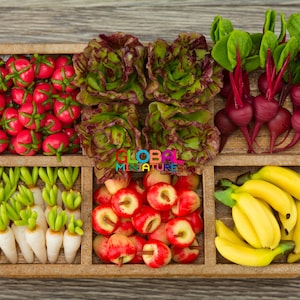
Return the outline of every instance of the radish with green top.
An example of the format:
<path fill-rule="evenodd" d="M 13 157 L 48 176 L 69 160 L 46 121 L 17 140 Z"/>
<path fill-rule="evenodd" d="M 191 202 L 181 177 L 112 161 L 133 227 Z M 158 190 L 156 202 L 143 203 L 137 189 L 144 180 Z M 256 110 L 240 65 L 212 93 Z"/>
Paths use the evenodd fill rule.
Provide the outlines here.
<path fill-rule="evenodd" d="M 18 190 L 20 191 L 14 195 L 14 198 L 18 201 L 24 206 L 30 207 L 31 210 L 36 212 L 37 214 L 37 219 L 36 221 L 39 225 L 44 231 L 45 233 L 48 228 L 47 221 L 44 214 L 44 210 L 41 206 L 34 203 L 34 198 L 33 194 L 31 190 L 25 186 L 20 184 Z"/>
<path fill-rule="evenodd" d="M 83 223 L 81 219 L 79 219 L 75 220 L 74 215 L 71 215 L 70 218 L 68 226 L 64 233 L 63 243 L 65 259 L 67 263 L 73 263 L 74 260 L 81 245 L 82 237 L 84 233 L 83 228 L 82 230 Z"/>
<path fill-rule="evenodd" d="M 38 225 L 36 221 L 37 219 L 37 213 L 36 211 L 32 211 L 30 207 L 29 206 L 25 209 L 21 210 L 20 215 L 20 220 L 15 221 L 16 226 L 26 226 L 25 234 L 25 238 L 28 244 L 31 248 L 38 260 L 42 263 L 46 263 L 47 261 L 46 241 L 45 237 L 45 233 L 43 229 Z"/>
<path fill-rule="evenodd" d="M 25 261 L 28 263 L 33 263 L 34 259 L 34 254 L 32 249 L 28 244 L 26 240 L 25 235 L 26 226 L 24 225 L 19 225 L 19 226 L 15 224 L 15 221 L 20 220 L 20 213 L 23 208 L 22 204 L 18 201 L 11 197 L 9 201 L 4 203 L 6 207 L 7 213 L 10 219 L 13 223 L 11 224 L 11 228 L 14 234 L 16 242 L 18 244 Z"/>
<path fill-rule="evenodd" d="M 34 203 L 41 206 L 44 210 L 45 208 L 45 204 L 42 197 L 42 193 L 41 189 L 37 186 L 37 182 L 39 177 L 39 167 L 34 166 L 30 171 L 30 167 L 26 167 L 22 166 L 24 167 L 20 167 L 20 178 L 31 191 L 33 194 L 34 199 Z"/>
<path fill-rule="evenodd" d="M 62 199 L 64 204 L 65 210 L 68 216 L 73 215 L 74 215 L 75 220 L 78 219 L 80 219 L 81 215 L 81 207 L 82 197 L 80 192 L 79 191 L 75 191 L 71 189 L 71 190 L 62 192 Z"/>
<path fill-rule="evenodd" d="M 42 196 L 46 204 L 46 207 L 44 212 L 46 219 L 50 210 L 55 207 L 57 208 L 58 212 L 60 212 L 63 210 L 61 205 L 58 204 L 58 198 L 59 190 L 56 184 L 50 185 L 47 183 L 46 182 L 45 186 L 42 191 Z"/>
<path fill-rule="evenodd" d="M 17 263 L 18 259 L 16 244 L 15 238 L 12 230 L 10 226 L 9 227 L 10 220 L 7 215 L 6 206 L 3 204 L 1 204 L 0 209 L 0 247 L 6 257 L 10 263 L 14 264 Z"/>
<path fill-rule="evenodd" d="M 56 205 L 48 214 L 47 219 L 49 226 L 49 227 L 47 231 L 46 232 L 46 242 L 48 261 L 51 263 L 55 263 L 57 260 L 61 249 L 63 245 L 63 237 L 64 227 L 67 221 L 67 215 L 64 211 L 58 212 L 58 209 Z"/>

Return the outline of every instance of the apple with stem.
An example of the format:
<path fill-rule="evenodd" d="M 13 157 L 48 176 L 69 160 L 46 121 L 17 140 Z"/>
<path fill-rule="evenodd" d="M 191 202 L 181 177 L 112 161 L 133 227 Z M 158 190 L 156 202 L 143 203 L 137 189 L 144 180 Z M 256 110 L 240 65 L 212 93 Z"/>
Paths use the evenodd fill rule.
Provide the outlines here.
<path fill-rule="evenodd" d="M 190 174 L 188 175 L 183 176 L 173 175 L 172 178 L 172 184 L 176 190 L 182 189 L 186 189 L 195 190 L 198 188 L 200 182 L 200 178 L 198 174 Z"/>
<path fill-rule="evenodd" d="M 187 263 L 191 263 L 197 259 L 200 255 L 201 251 L 201 247 L 196 237 L 195 239 L 191 245 L 187 247 L 183 248 L 181 247 L 177 247 L 172 245 L 170 248 L 171 248 L 172 257 L 173 261 L 177 263 L 181 263 L 185 264 Z"/>
<path fill-rule="evenodd" d="M 167 222 L 166 227 L 166 235 L 168 240 L 171 244 L 175 246 L 184 248 L 185 247 L 189 247 L 193 242 L 196 237 L 196 235 L 193 229 L 191 224 L 188 220 L 183 217 L 177 217 Z"/>
<path fill-rule="evenodd" d="M 161 223 L 161 217 L 160 212 L 148 205 L 144 205 L 139 212 L 136 213 L 132 218 L 132 223 L 135 228 L 139 233 L 143 234 L 147 234 L 154 231 Z"/>
<path fill-rule="evenodd" d="M 95 254 L 100 258 L 103 263 L 110 263 L 110 261 L 108 258 L 107 253 L 108 255 L 107 246 L 109 238 L 110 237 L 102 235 L 98 234 L 100 235 L 96 235 L 93 240 L 93 249 Z"/>
<path fill-rule="evenodd" d="M 170 174 L 164 174 L 154 168 L 144 174 L 143 179 L 143 185 L 146 190 L 147 190 L 153 185 L 159 182 L 163 182 L 171 184 L 171 182 L 172 178 Z"/>
<path fill-rule="evenodd" d="M 94 204 L 98 205 L 103 204 L 107 204 L 111 203 L 112 196 L 113 195 L 109 193 L 105 185 L 103 184 L 96 188 L 96 189 L 93 194 L 93 200 Z"/>
<path fill-rule="evenodd" d="M 135 214 L 141 209 L 142 205 L 142 199 L 140 195 L 136 192 L 135 191 L 128 188 L 121 188 L 112 196 L 111 203 L 113 209 L 116 213 L 118 216 L 126 218 L 132 217 Z"/>
<path fill-rule="evenodd" d="M 104 181 L 104 185 L 105 185 L 109 193 L 113 195 L 114 194 L 119 190 L 119 189 L 128 187 L 129 184 L 131 180 L 131 173 L 127 172 L 119 172 L 112 178 L 108 179 Z"/>
<path fill-rule="evenodd" d="M 176 205 L 173 205 L 171 209 L 174 215 L 177 216 L 184 216 L 189 214 L 200 208 L 201 204 L 201 200 L 199 196 L 195 191 L 186 189 L 182 189 L 177 191 L 177 200 L 175 204 Z"/>
<path fill-rule="evenodd" d="M 169 246 L 160 241 L 156 240 L 150 240 L 145 243 L 143 247 L 142 256 L 144 263 L 148 266 L 152 268 L 159 268 L 165 266 L 170 263 L 170 262 L 172 258 L 172 254 L 170 249 Z"/>
<path fill-rule="evenodd" d="M 143 237 L 139 235 L 132 235 L 128 237 L 135 246 L 136 248 L 136 254 L 134 258 L 130 261 L 130 263 L 135 264 L 139 264 L 144 263 L 142 256 L 142 252 L 144 244 L 148 241 Z"/>
<path fill-rule="evenodd" d="M 100 234 L 107 235 L 108 235 L 112 234 L 119 225 L 120 221 L 120 217 L 115 213 L 110 204 L 105 204 L 103 205 L 99 205 L 94 208 L 92 212 L 92 226 L 95 231 Z"/>
<path fill-rule="evenodd" d="M 107 249 L 108 253 L 107 255 L 109 260 L 120 267 L 124 264 L 130 262 L 136 255 L 136 248 L 130 239 L 126 236 L 121 234 L 115 233 L 109 237 L 109 239 L 107 243 Z"/>
<path fill-rule="evenodd" d="M 150 187 L 147 192 L 147 200 L 150 206 L 157 210 L 162 211 L 170 210 L 173 207 L 177 200 L 177 193 L 175 189 L 171 184 L 163 182 L 158 182 Z"/>

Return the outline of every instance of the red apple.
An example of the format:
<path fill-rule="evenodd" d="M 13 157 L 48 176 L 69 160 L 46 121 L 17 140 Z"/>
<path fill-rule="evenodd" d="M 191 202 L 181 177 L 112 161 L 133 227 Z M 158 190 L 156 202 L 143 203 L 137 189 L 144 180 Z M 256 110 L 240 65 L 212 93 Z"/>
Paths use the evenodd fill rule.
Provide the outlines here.
<path fill-rule="evenodd" d="M 107 204 L 111 203 L 112 194 L 109 193 L 105 185 L 104 184 L 97 187 L 93 194 L 93 198 L 94 204 L 98 205 L 101 204 Z"/>
<path fill-rule="evenodd" d="M 124 264 L 129 262 L 135 257 L 136 253 L 136 248 L 129 238 L 127 236 L 120 234 L 117 233 L 110 236 L 107 245 L 108 257 L 111 262 L 117 264 L 118 266 L 122 266 Z"/>
<path fill-rule="evenodd" d="M 184 248 L 185 247 L 189 247 L 193 242 L 196 237 L 196 235 L 194 231 L 190 222 L 184 218 L 182 217 L 177 217 L 167 222 L 166 227 L 166 234 L 167 238 L 171 244 L 175 246 Z"/>
<path fill-rule="evenodd" d="M 191 263 L 197 259 L 200 255 L 201 251 L 201 247 L 198 240 L 197 241 L 197 237 L 190 246 L 185 248 L 173 246 L 171 246 L 172 258 L 174 262 L 181 263 Z"/>
<path fill-rule="evenodd" d="M 173 207 L 177 200 L 177 193 L 175 189 L 171 184 L 163 182 L 158 182 L 150 187 L 147 192 L 147 200 L 150 206 L 157 210 L 162 211 L 170 210 Z"/>
<path fill-rule="evenodd" d="M 199 196 L 195 191 L 186 189 L 182 189 L 177 191 L 177 202 L 173 206 L 171 209 L 174 215 L 177 216 L 184 216 L 189 214 L 200 208 L 201 202 L 201 200 Z"/>
<path fill-rule="evenodd" d="M 200 209 L 198 209 L 192 213 L 185 216 L 183 217 L 185 218 L 190 222 L 195 233 L 197 234 L 203 231 L 204 223 L 202 218 Z"/>
<path fill-rule="evenodd" d="M 131 173 L 127 172 L 119 172 L 113 178 L 107 179 L 104 183 L 109 193 L 114 194 L 120 189 L 123 188 L 128 187 L 129 184 L 131 180 Z"/>
<path fill-rule="evenodd" d="M 167 238 L 166 233 L 166 223 L 161 223 L 157 229 L 147 235 L 149 241 L 150 240 L 157 240 L 161 241 L 167 245 L 171 244 Z"/>
<path fill-rule="evenodd" d="M 109 235 L 113 233 L 115 229 L 119 226 L 120 221 L 120 217 L 115 213 L 110 204 L 107 204 L 103 205 L 99 205 L 93 209 L 92 214 L 92 226 L 95 231 L 100 234 L 107 235 Z"/>
<path fill-rule="evenodd" d="M 147 234 L 154 231 L 161 223 L 161 216 L 159 212 L 150 206 L 148 205 L 144 205 L 139 212 L 135 214 L 132 218 L 132 223 L 135 228 L 139 233 L 143 234 Z"/>
<path fill-rule="evenodd" d="M 111 203 L 112 207 L 118 216 L 126 218 L 131 217 L 135 214 L 141 209 L 142 205 L 142 199 L 140 195 L 136 192 L 128 188 L 121 188 L 112 196 Z"/>
<path fill-rule="evenodd" d="M 128 187 L 133 190 L 140 194 L 143 202 L 145 204 L 147 203 L 146 194 L 146 190 L 143 185 L 142 180 L 142 178 L 137 178 L 139 179 L 131 180 L 131 181 Z"/>
<path fill-rule="evenodd" d="M 143 181 L 143 185 L 146 190 L 150 188 L 153 185 L 159 182 L 163 182 L 171 184 L 171 175 L 167 174 L 163 174 L 159 171 L 155 169 L 151 169 L 151 170 L 144 174 Z"/>
<path fill-rule="evenodd" d="M 110 261 L 108 258 L 107 253 L 108 255 L 107 247 L 107 243 L 110 237 L 102 235 L 97 235 L 93 240 L 93 249 L 96 255 L 100 258 L 103 263 L 109 263 Z"/>
<path fill-rule="evenodd" d="M 119 226 L 115 229 L 114 233 L 119 233 L 128 236 L 130 236 L 135 233 L 136 230 L 135 229 L 132 223 L 131 218 L 122 218 L 121 217 Z"/>
<path fill-rule="evenodd" d="M 156 240 L 149 240 L 144 244 L 143 248 L 143 252 L 142 256 L 144 263 L 148 266 L 152 268 L 159 268 L 165 266 L 171 262 L 172 256 L 170 248 L 167 245 L 160 241 Z"/>
<path fill-rule="evenodd" d="M 196 190 L 199 184 L 200 180 L 200 179 L 199 175 L 195 174 L 189 174 L 191 175 L 182 176 L 174 175 L 172 178 L 172 184 L 176 190 L 181 189 L 185 189 Z"/>
<path fill-rule="evenodd" d="M 135 246 L 137 251 L 136 254 L 136 255 L 130 262 L 130 263 L 135 264 L 139 264 L 144 263 L 142 256 L 142 250 L 144 245 L 147 241 L 146 239 L 141 236 L 137 235 L 133 235 L 128 237 Z"/>

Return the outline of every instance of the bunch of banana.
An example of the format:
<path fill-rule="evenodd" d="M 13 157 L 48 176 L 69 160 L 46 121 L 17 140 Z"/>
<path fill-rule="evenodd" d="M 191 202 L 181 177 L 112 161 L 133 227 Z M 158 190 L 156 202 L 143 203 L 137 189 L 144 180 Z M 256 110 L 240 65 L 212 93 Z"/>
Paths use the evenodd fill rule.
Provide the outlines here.
<path fill-rule="evenodd" d="M 232 218 L 237 234 L 232 229 L 232 231 L 244 243 L 244 246 L 229 238 L 218 234 L 219 230 L 216 222 L 217 236 L 215 242 L 218 251 L 226 258 L 239 264 L 257 266 L 270 263 L 274 258 L 270 260 L 271 253 L 278 252 L 284 253 L 288 250 L 290 252 L 287 257 L 287 262 L 294 262 L 300 260 L 300 175 L 292 169 L 286 167 L 276 166 L 264 166 L 255 173 L 248 174 L 248 177 L 237 185 L 227 180 L 220 185 L 227 189 L 214 192 L 215 198 L 224 204 L 232 208 Z M 253 252 L 256 255 L 262 255 L 262 261 L 253 260 Z M 263 259 L 264 253 L 269 253 L 268 259 Z M 248 262 L 243 261 L 244 256 L 249 256 Z M 290 245 L 286 249 L 286 242 Z"/>
<path fill-rule="evenodd" d="M 283 255 L 294 248 L 294 242 L 290 241 L 283 241 L 279 243 L 277 247 L 273 249 L 257 248 L 252 247 L 243 240 L 232 230 L 228 227 L 220 220 L 216 220 L 216 231 L 217 235 L 215 238 L 215 244 L 218 251 L 223 257 L 234 263 L 245 266 L 258 267 L 266 266 L 270 264 L 275 259 Z"/>
<path fill-rule="evenodd" d="M 279 224 L 269 204 L 255 197 L 251 194 L 247 192 L 237 192 L 231 191 L 229 196 L 233 201 L 231 206 L 232 218 L 237 230 L 241 236 L 247 243 L 256 248 L 264 248 L 273 249 L 277 247 L 281 239 L 281 232 Z M 215 198 L 224 203 L 224 202 L 228 196 L 228 188 L 225 192 L 223 191 L 215 192 Z"/>

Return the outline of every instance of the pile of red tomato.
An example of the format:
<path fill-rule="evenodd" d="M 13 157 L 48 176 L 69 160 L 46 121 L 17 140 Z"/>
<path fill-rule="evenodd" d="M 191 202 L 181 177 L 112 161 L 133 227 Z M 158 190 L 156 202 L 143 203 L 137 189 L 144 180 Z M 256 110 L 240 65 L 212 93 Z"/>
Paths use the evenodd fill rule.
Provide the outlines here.
<path fill-rule="evenodd" d="M 60 158 L 61 154 L 72 154 L 80 151 L 80 143 L 76 132 L 74 126 L 80 117 L 81 111 L 81 104 L 75 99 L 79 90 L 74 84 L 75 71 L 72 62 L 72 57 L 69 55 L 49 55 L 35 54 L 30 56 L 20 55 L 11 55 L 5 60 L 0 57 L 0 153 L 7 152 L 14 154 L 30 156 L 37 154 L 51 155 L 55 155 Z"/>

